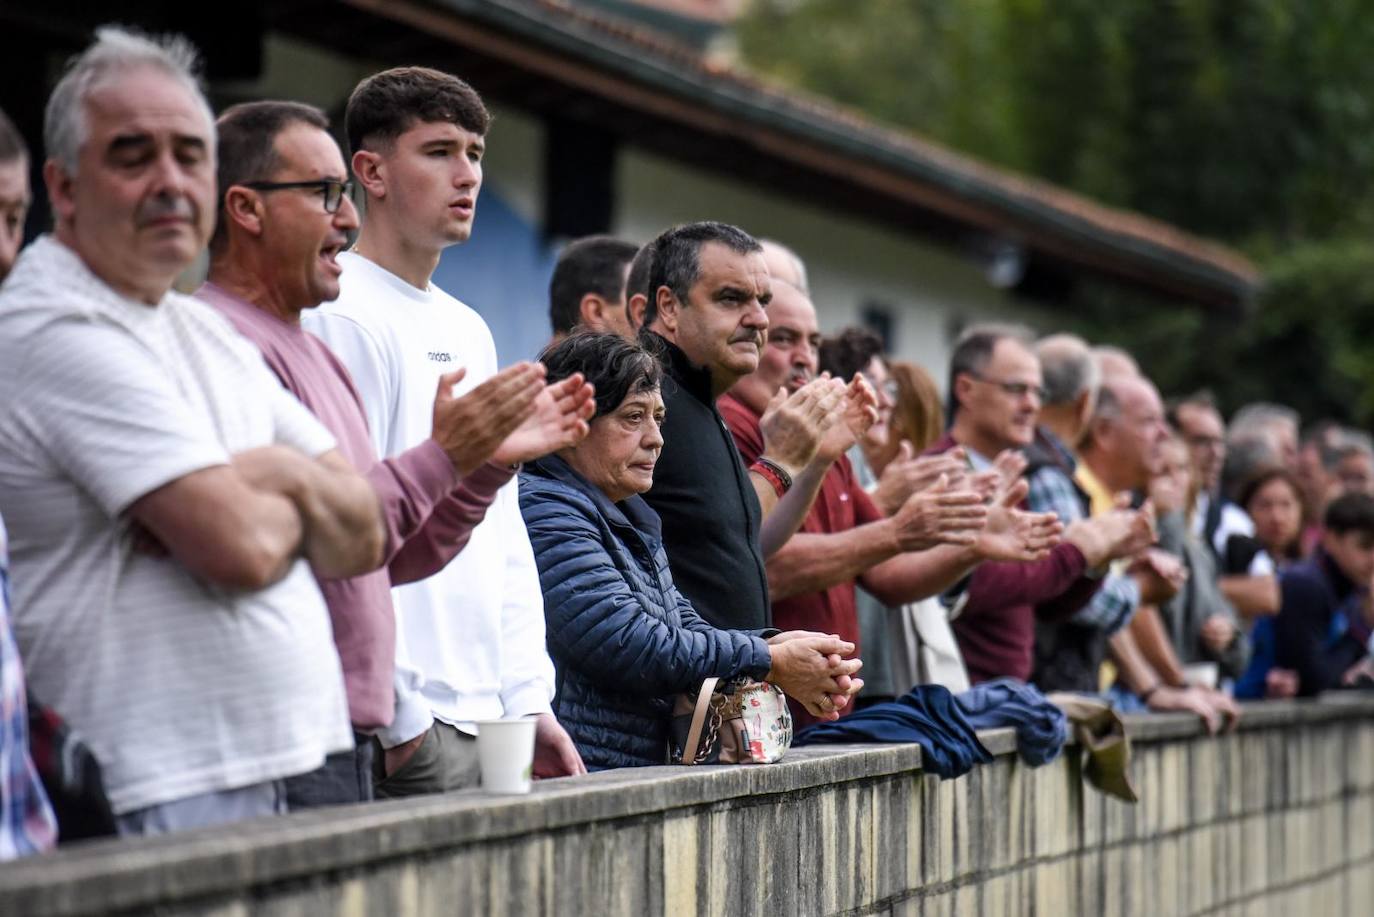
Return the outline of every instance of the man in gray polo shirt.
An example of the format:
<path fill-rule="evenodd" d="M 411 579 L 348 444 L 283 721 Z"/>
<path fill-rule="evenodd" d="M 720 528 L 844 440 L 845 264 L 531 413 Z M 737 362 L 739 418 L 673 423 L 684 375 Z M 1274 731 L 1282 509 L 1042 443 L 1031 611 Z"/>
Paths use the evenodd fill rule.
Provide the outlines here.
<path fill-rule="evenodd" d="M 369 485 L 338 455 L 333 437 L 270 374 L 257 351 L 208 306 L 171 291 L 172 281 L 204 247 L 215 213 L 215 141 L 211 115 L 191 73 L 195 53 L 181 41 L 156 41 L 107 27 L 69 69 L 50 98 L 45 123 L 45 176 L 56 226 L 21 254 L 0 298 L 0 499 L 10 531 L 15 632 L 34 692 L 85 736 L 102 767 L 111 806 L 123 834 L 161 833 L 283 811 L 281 779 L 318 768 L 327 754 L 353 745 L 343 683 L 325 606 L 310 570 L 324 577 L 346 576 L 378 564 L 383 541 L 378 502 Z"/>

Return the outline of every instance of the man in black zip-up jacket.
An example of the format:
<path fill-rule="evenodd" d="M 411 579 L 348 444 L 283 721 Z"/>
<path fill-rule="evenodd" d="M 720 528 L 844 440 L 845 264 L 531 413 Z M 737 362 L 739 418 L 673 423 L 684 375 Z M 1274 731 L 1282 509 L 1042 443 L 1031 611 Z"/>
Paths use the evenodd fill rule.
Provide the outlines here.
<path fill-rule="evenodd" d="M 771 298 L 771 284 L 759 243 L 739 228 L 718 223 L 694 223 L 670 229 L 653 242 L 654 253 L 642 340 L 664 362 L 665 441 L 647 501 L 662 519 L 663 539 L 676 585 L 705 619 L 719 628 L 757 630 L 771 626 L 764 543 L 776 538 L 780 521 L 794 531 L 805 515 L 825 470 L 811 468 L 819 441 L 842 397 L 821 386 L 792 397 L 774 416 L 780 421 L 765 429 L 767 444 L 762 462 L 746 468 L 716 406 L 716 398 L 756 368 L 768 326 L 766 307 Z"/>

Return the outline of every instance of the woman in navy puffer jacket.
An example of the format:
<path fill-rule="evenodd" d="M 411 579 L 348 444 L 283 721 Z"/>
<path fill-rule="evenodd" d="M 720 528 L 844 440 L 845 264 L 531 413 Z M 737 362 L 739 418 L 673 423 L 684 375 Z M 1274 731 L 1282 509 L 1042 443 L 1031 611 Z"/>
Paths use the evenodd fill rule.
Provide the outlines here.
<path fill-rule="evenodd" d="M 542 355 L 552 381 L 581 371 L 596 387 L 597 412 L 587 438 L 579 445 L 528 464 L 520 478 L 520 504 L 537 561 L 545 604 L 548 648 L 558 671 L 554 710 L 590 770 L 667 763 L 668 726 L 675 693 L 697 690 L 706 676 L 767 678 L 774 649 L 761 633 L 720 630 L 703 621 L 673 584 L 656 514 L 639 495 L 651 486 L 653 467 L 663 441 L 658 430 L 663 416 L 659 363 L 649 352 L 612 334 L 582 333 L 562 341 Z"/>

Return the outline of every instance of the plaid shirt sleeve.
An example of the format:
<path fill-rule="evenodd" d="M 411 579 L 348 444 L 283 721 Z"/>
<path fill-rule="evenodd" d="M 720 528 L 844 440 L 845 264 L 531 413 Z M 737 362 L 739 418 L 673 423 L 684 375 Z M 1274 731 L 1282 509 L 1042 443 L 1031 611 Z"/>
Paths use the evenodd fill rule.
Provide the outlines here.
<path fill-rule="evenodd" d="M 1058 468 L 1047 465 L 1036 470 L 1027 479 L 1029 489 L 1026 501 L 1029 509 L 1034 512 L 1054 512 L 1065 525 L 1084 518 L 1084 511 L 1078 495 L 1071 480 Z"/>
<path fill-rule="evenodd" d="M 1109 635 L 1116 633 L 1129 622 L 1139 604 L 1140 596 L 1138 585 L 1131 577 L 1111 573 L 1105 578 L 1102 588 L 1070 619 L 1076 624 L 1103 629 Z M 1084 518 L 1085 514 L 1078 494 L 1071 480 L 1058 468 L 1047 465 L 1036 470 L 1028 479 L 1029 490 L 1026 504 L 1035 512 L 1055 512 L 1066 525 Z"/>
<path fill-rule="evenodd" d="M 10 628 L 4 532 L 0 526 L 0 861 L 45 851 L 53 847 L 57 833 L 56 820 L 28 750 L 28 726 L 23 674 L 18 653 Z"/>

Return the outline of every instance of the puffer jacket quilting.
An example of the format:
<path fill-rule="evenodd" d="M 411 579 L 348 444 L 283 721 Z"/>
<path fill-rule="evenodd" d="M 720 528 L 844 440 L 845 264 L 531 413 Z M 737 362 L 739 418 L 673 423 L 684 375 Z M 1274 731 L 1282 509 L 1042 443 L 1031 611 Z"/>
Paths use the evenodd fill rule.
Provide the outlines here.
<path fill-rule="evenodd" d="M 665 763 L 669 720 L 675 693 L 695 690 L 706 676 L 764 678 L 770 666 L 769 648 L 759 634 L 716 629 L 700 618 L 673 584 L 656 513 L 637 495 L 616 505 L 555 455 L 527 465 L 520 482 L 520 503 L 538 567 L 545 605 L 547 643 L 558 673 L 554 712 L 575 742 L 589 770 Z"/>

